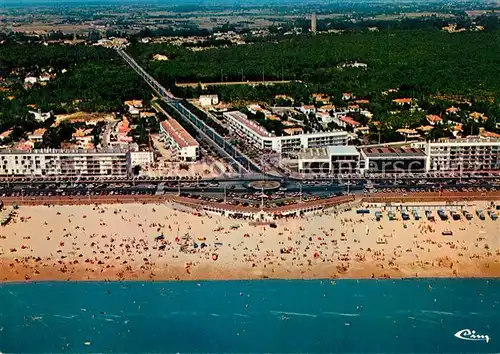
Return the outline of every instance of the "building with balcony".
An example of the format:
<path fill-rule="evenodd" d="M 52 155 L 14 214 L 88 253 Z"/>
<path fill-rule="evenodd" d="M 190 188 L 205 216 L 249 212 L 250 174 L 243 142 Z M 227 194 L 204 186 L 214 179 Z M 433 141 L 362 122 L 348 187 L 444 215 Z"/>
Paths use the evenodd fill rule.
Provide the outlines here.
<path fill-rule="evenodd" d="M 127 163 L 130 168 L 133 169 L 137 166 L 139 166 L 144 169 L 146 169 L 150 167 L 154 162 L 154 155 L 152 151 L 146 150 L 148 151 L 130 150 L 127 155 Z"/>
<path fill-rule="evenodd" d="M 128 176 L 132 167 L 127 161 L 130 150 L 86 150 L 74 149 L 70 150 L 56 149 L 42 149 L 29 151 L 7 150 L 0 151 L 0 176 L 112 176 Z"/>
<path fill-rule="evenodd" d="M 222 113 L 225 119 L 228 127 L 234 134 L 239 136 L 248 143 L 253 145 L 260 150 L 272 150 L 279 153 L 284 153 L 298 151 L 309 148 L 318 148 L 337 145 L 346 145 L 348 136 L 347 132 L 341 131 L 337 131 L 313 133 L 306 133 L 280 136 L 270 133 L 266 129 L 256 122 L 248 119 L 246 115 L 238 111 Z"/>
<path fill-rule="evenodd" d="M 173 118 L 170 117 L 166 120 L 161 122 L 160 126 L 161 138 L 168 146 L 171 150 L 175 159 L 179 161 L 194 161 L 200 158 L 200 152 L 199 143 Z"/>
<path fill-rule="evenodd" d="M 500 170 L 500 139 L 487 137 L 472 137 L 460 139 L 449 139 L 432 142 L 428 142 L 425 146 L 425 150 L 428 157 L 426 168 L 429 171 L 449 171 L 453 170 L 472 171 L 487 171 Z"/>

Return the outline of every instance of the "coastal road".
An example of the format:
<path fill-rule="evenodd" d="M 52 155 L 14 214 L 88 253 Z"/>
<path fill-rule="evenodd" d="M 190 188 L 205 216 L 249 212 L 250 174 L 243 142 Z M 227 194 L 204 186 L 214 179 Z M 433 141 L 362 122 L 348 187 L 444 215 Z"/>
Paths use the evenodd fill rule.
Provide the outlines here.
<path fill-rule="evenodd" d="M 243 211 L 247 210 L 260 209 L 250 207 L 236 206 L 220 203 L 209 203 L 195 199 L 170 195 L 120 195 L 116 196 L 104 195 L 90 195 L 88 196 L 48 196 L 28 198 L 21 199 L 20 197 L 2 197 L 1 199 L 5 205 L 35 205 L 56 204 L 63 205 L 132 203 L 161 203 L 171 200 L 199 206 L 204 205 L 217 206 L 224 209 L 237 209 Z M 351 195 L 334 197 L 284 206 L 284 208 L 296 208 L 302 205 L 324 205 L 332 202 L 351 200 L 356 199 L 360 201 L 371 203 L 400 202 L 437 202 L 477 200 L 481 200 L 500 201 L 500 191 L 486 193 L 474 192 L 433 192 L 411 193 L 404 194 L 398 193 L 376 193 L 360 195 Z M 280 207 L 270 209 L 280 210 Z"/>
<path fill-rule="evenodd" d="M 181 100 L 173 95 L 170 91 L 165 88 L 148 73 L 127 53 L 121 49 L 117 49 L 117 53 L 132 67 L 161 98 L 170 107 L 177 112 L 182 119 L 193 127 L 203 139 L 213 146 L 223 150 L 225 154 L 221 155 L 230 159 L 235 165 L 240 167 L 241 171 L 252 173 L 258 173 L 262 172 L 260 167 L 244 154 L 235 147 L 229 143 L 211 127 L 206 124 L 203 120 L 199 118 L 183 105 Z"/>

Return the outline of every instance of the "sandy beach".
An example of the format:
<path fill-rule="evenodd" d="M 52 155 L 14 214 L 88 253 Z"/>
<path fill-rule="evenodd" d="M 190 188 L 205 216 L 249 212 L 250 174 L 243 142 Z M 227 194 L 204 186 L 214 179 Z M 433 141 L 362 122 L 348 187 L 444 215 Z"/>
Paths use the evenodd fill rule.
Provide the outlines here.
<path fill-rule="evenodd" d="M 390 221 L 385 211 L 381 221 L 375 221 L 374 211 L 383 208 L 370 208 L 370 214 L 360 215 L 354 210 L 300 218 L 277 220 L 277 228 L 214 215 L 201 216 L 175 210 L 166 204 L 83 205 L 67 206 L 21 206 L 11 221 L 0 229 L 0 281 L 75 280 L 130 280 L 308 278 L 496 277 L 500 275 L 500 220 L 494 221 L 487 217 L 483 222 L 474 213 L 475 209 L 487 210 L 490 202 L 467 202 L 466 209 L 475 215 L 471 221 L 439 220 L 434 209 L 435 222 L 428 221 L 420 210 L 421 220 L 402 221 L 398 211 L 398 220 Z M 452 231 L 452 236 L 443 236 L 442 231 Z"/>

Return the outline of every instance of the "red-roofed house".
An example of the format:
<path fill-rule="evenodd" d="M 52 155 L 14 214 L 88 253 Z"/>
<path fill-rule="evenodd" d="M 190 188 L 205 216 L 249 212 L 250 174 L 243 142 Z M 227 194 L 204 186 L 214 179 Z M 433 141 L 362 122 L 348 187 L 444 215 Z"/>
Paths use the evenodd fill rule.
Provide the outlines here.
<path fill-rule="evenodd" d="M 413 99 L 411 98 L 397 98 L 392 100 L 393 103 L 400 106 L 407 105 L 411 105 L 413 103 Z"/>
<path fill-rule="evenodd" d="M 284 94 L 277 94 L 279 95 L 275 95 L 275 100 L 288 100 L 293 102 L 294 100 L 291 96 Z"/>
<path fill-rule="evenodd" d="M 352 127 L 356 127 L 361 125 L 362 124 L 356 121 L 352 118 L 348 116 L 344 116 L 339 118 L 340 123 L 339 125 L 343 127 L 347 127 L 348 126 Z"/>
<path fill-rule="evenodd" d="M 38 128 L 40 129 L 37 129 L 32 133 L 28 135 L 28 140 L 34 142 L 42 142 L 44 133 L 45 133 L 47 129 L 42 128 Z"/>
<path fill-rule="evenodd" d="M 287 128 L 282 131 L 288 135 L 294 135 L 303 134 L 303 128 L 297 127 L 293 128 Z"/>
<path fill-rule="evenodd" d="M 128 135 L 131 130 L 129 121 L 127 117 L 123 117 L 122 121 L 119 122 L 116 127 L 116 132 L 117 140 L 119 144 L 123 144 L 125 145 L 130 143 L 133 141 L 133 137 Z"/>
<path fill-rule="evenodd" d="M 92 130 L 94 129 L 78 129 L 72 135 L 72 137 L 75 141 L 77 146 L 85 149 L 89 148 L 89 144 L 92 144 L 93 139 Z"/>
<path fill-rule="evenodd" d="M 316 110 L 314 105 L 304 105 L 298 108 L 302 113 L 306 114 L 306 115 L 310 113 L 314 113 Z"/>
<path fill-rule="evenodd" d="M 225 103 L 221 101 L 220 103 L 213 107 L 213 111 L 214 110 L 218 112 L 225 112 L 229 109 L 232 108 L 232 105 L 228 103 Z"/>
<path fill-rule="evenodd" d="M 473 112 L 469 114 L 469 118 L 475 121 L 481 121 L 479 120 L 486 121 L 488 120 L 488 117 L 483 113 L 477 112 Z"/>
<path fill-rule="evenodd" d="M 170 117 L 166 120 L 161 122 L 160 129 L 162 135 L 162 139 L 169 146 L 177 160 L 184 161 L 193 161 L 199 159 L 199 143 L 174 119 Z"/>
<path fill-rule="evenodd" d="M 335 106 L 330 104 L 328 105 L 324 105 L 319 108 L 318 111 L 327 112 L 335 109 Z"/>
<path fill-rule="evenodd" d="M 316 115 L 317 119 L 323 123 L 323 124 L 327 124 L 331 122 L 332 120 L 332 118 L 328 112 L 317 112 Z"/>
<path fill-rule="evenodd" d="M 434 125 L 439 124 L 442 122 L 442 118 L 436 115 L 426 115 L 426 118 L 430 125 Z"/>
<path fill-rule="evenodd" d="M 33 149 L 34 145 L 35 144 L 31 141 L 25 141 L 23 140 L 16 144 L 15 149 L 15 150 L 24 151 L 30 151 Z"/>
<path fill-rule="evenodd" d="M 323 102 L 327 103 L 330 102 L 330 97 L 328 95 L 321 93 L 313 93 L 312 96 L 315 102 Z"/>
<path fill-rule="evenodd" d="M 354 93 L 348 92 L 344 92 L 346 93 L 342 93 L 342 100 L 350 100 L 355 98 L 356 97 L 352 94 Z"/>
<path fill-rule="evenodd" d="M 2 141 L 9 137 L 11 135 L 12 131 L 12 129 L 8 129 L 10 130 L 5 131 L 0 134 L 0 141 Z"/>
<path fill-rule="evenodd" d="M 402 128 L 395 131 L 397 132 L 405 137 L 405 139 L 410 139 L 419 138 L 420 136 L 420 134 L 414 129 L 413 129 Z"/>
<path fill-rule="evenodd" d="M 493 132 L 486 131 L 483 127 L 479 128 L 479 134 L 481 137 L 494 138 L 500 138 L 500 134 Z"/>

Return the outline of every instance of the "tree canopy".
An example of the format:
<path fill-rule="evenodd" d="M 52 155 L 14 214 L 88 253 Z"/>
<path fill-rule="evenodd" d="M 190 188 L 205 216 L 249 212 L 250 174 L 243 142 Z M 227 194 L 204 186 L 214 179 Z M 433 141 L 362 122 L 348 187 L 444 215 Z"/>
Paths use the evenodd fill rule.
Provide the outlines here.
<path fill-rule="evenodd" d="M 186 48 L 163 45 L 134 45 L 129 51 L 149 67 L 151 74 L 170 87 L 176 82 L 212 82 L 221 80 L 236 81 L 271 79 L 299 80 L 323 86 L 327 91 L 350 90 L 361 96 L 374 94 L 388 88 L 405 86 L 412 89 L 416 95 L 423 93 L 500 94 L 500 52 L 491 50 L 500 40 L 500 31 L 450 33 L 434 30 L 386 30 L 378 32 L 348 32 L 341 34 L 328 34 L 295 36 L 277 43 L 269 42 L 192 52 Z M 341 68 L 341 64 L 356 61 L 365 63 L 369 66 L 365 71 L 358 68 Z M 154 62 L 150 60 L 154 52 L 164 52 L 171 60 L 164 62 Z"/>

